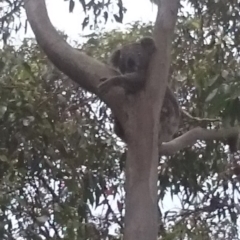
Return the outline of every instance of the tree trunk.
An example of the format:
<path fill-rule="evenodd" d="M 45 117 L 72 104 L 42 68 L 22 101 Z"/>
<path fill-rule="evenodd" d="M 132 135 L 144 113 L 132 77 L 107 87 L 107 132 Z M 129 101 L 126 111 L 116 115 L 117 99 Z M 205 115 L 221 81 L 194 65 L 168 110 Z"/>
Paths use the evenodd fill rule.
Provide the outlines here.
<path fill-rule="evenodd" d="M 158 223 L 157 198 L 157 183 L 158 151 L 158 126 L 159 116 L 154 116 L 154 107 L 143 103 L 138 110 L 136 109 L 134 116 L 137 120 L 133 121 L 132 128 L 131 137 L 129 140 L 126 167 L 126 204 L 125 223 L 124 240 L 130 240 L 136 239 L 141 240 L 156 240 L 158 228 L 157 227 Z"/>

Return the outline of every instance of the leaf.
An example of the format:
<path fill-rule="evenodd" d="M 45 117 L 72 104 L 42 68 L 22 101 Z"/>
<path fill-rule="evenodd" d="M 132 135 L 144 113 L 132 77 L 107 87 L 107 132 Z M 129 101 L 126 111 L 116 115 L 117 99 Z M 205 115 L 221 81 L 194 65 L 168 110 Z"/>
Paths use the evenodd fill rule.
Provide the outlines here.
<path fill-rule="evenodd" d="M 82 30 L 86 29 L 85 28 L 89 23 L 89 16 L 88 16 L 84 18 L 82 25 Z"/>
<path fill-rule="evenodd" d="M 85 0 L 79 0 L 79 1 L 82 5 L 84 11 L 86 14 L 86 5 Z"/>
<path fill-rule="evenodd" d="M 219 78 L 220 75 L 218 74 L 216 75 L 212 78 L 209 80 L 208 85 L 209 87 L 213 85 Z"/>
<path fill-rule="evenodd" d="M 36 220 L 40 223 L 44 224 L 48 219 L 48 216 L 44 215 L 43 216 L 37 217 L 36 216 Z"/>
<path fill-rule="evenodd" d="M 228 94 L 232 92 L 231 91 L 230 85 L 226 84 L 222 84 L 221 89 L 222 90 L 224 94 Z"/>
<path fill-rule="evenodd" d="M 0 118 L 2 118 L 7 110 L 7 107 L 5 106 L 0 106 Z"/>
<path fill-rule="evenodd" d="M 21 206 L 25 206 L 26 208 L 27 204 L 25 200 L 26 199 L 21 198 L 20 196 L 16 196 L 15 198 L 17 201 Z"/>
<path fill-rule="evenodd" d="M 113 15 L 114 17 L 116 22 L 121 23 L 122 23 L 122 18 L 115 14 Z"/>
<path fill-rule="evenodd" d="M 31 67 L 27 62 L 23 62 L 23 66 L 28 73 L 31 74 L 32 74 Z"/>
<path fill-rule="evenodd" d="M 235 212 L 231 211 L 230 213 L 231 221 L 235 224 L 236 224 L 237 218 L 237 214 Z"/>
<path fill-rule="evenodd" d="M 28 29 L 28 20 L 26 18 L 24 28 L 24 34 L 26 34 Z"/>
<path fill-rule="evenodd" d="M 1 73 L 4 68 L 5 64 L 1 59 L 0 62 L 0 71 Z"/>
<path fill-rule="evenodd" d="M 224 79 L 226 79 L 228 77 L 229 73 L 227 70 L 223 70 L 221 74 Z"/>
<path fill-rule="evenodd" d="M 119 212 L 122 212 L 123 208 L 123 204 L 119 201 L 117 199 L 117 205 Z"/>
<path fill-rule="evenodd" d="M 104 13 L 105 25 L 108 19 L 108 12 L 105 11 Z"/>
<path fill-rule="evenodd" d="M 217 87 L 216 89 L 213 90 L 207 97 L 205 101 L 208 102 L 210 102 L 216 95 L 218 91 Z"/>
<path fill-rule="evenodd" d="M 187 23 L 190 28 L 193 29 L 200 29 L 201 26 L 200 19 L 199 19 L 195 18 L 197 19 L 191 20 Z"/>
<path fill-rule="evenodd" d="M 0 155 L 0 161 L 4 162 L 8 162 L 8 158 L 4 155 Z"/>
<path fill-rule="evenodd" d="M 23 119 L 23 126 L 26 126 L 24 127 L 31 125 L 29 124 L 33 122 L 35 118 L 32 116 L 28 116 L 27 118 Z"/>
<path fill-rule="evenodd" d="M 75 4 L 74 0 L 70 0 L 69 5 L 69 11 L 70 13 L 73 12 L 73 11 Z"/>
<path fill-rule="evenodd" d="M 61 209 L 59 204 L 58 203 L 54 203 L 53 206 L 54 211 L 59 212 L 60 212 Z"/>

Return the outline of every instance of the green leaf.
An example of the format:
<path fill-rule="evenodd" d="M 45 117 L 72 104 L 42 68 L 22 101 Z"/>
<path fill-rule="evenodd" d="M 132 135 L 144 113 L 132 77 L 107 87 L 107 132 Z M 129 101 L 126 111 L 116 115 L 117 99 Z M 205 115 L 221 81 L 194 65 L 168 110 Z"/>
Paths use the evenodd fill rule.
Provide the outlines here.
<path fill-rule="evenodd" d="M 6 112 L 7 111 L 7 107 L 5 106 L 0 106 L 0 118 L 2 118 Z"/>
<path fill-rule="evenodd" d="M 36 216 L 36 220 L 40 223 L 44 224 L 48 219 L 48 216 L 44 215 L 43 216 L 37 217 Z"/>
<path fill-rule="evenodd" d="M 8 162 L 8 158 L 4 155 L 0 155 L 0 161 L 4 162 Z"/>
<path fill-rule="evenodd" d="M 218 89 L 217 88 L 213 90 L 207 97 L 205 101 L 208 102 L 209 102 L 215 97 L 218 92 Z"/>
<path fill-rule="evenodd" d="M 218 80 L 220 75 L 218 74 L 214 76 L 214 77 L 210 79 L 207 85 L 208 86 L 210 87 L 211 86 Z"/>

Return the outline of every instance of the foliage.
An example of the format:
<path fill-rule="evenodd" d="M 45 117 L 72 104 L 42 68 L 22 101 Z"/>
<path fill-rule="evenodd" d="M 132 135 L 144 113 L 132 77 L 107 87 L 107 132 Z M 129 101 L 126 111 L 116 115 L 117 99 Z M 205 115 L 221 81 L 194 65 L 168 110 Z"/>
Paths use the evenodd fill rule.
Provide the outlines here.
<path fill-rule="evenodd" d="M 88 205 L 100 206 L 108 195 L 108 191 L 116 195 L 119 182 L 115 183 L 120 170 L 116 160 L 119 156 L 119 147 L 115 146 L 112 136 L 104 129 L 98 113 L 101 106 L 97 101 L 95 96 L 90 95 L 75 86 L 51 65 L 39 51 L 36 45 L 30 42 L 25 42 L 19 50 L 15 51 L 12 47 L 8 47 L 1 51 L 1 73 L 0 88 L 1 96 L 0 107 L 1 111 L 0 166 L 0 185 L 1 191 L 0 204 L 1 208 L 0 215 L 2 220 L 0 226 L 0 239 L 16 239 L 20 236 L 30 239 L 37 239 L 41 236 L 50 239 L 51 235 L 59 236 L 64 235 L 65 239 L 86 239 L 86 236 L 91 236 L 97 239 L 107 231 L 107 227 L 112 221 L 105 222 L 92 215 L 92 209 Z M 96 232 L 93 222 L 102 227 L 100 232 Z M 44 224 L 49 227 L 42 228 Z"/>

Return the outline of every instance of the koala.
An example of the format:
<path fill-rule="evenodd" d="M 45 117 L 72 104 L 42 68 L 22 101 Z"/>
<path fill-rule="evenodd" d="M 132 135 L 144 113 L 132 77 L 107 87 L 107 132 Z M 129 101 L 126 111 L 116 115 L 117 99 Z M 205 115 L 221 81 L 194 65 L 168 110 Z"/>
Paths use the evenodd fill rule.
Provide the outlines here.
<path fill-rule="evenodd" d="M 124 88 L 126 94 L 133 94 L 139 91 L 144 88 L 148 66 L 152 56 L 156 49 L 155 43 L 153 38 L 147 37 L 143 37 L 140 41 L 124 45 L 124 46 L 114 51 L 109 60 L 111 66 L 119 70 L 122 75 L 115 76 L 108 79 L 104 78 L 100 79 L 101 82 L 99 86 L 99 90 L 102 94 L 106 92 L 113 86 L 120 86 Z"/>
<path fill-rule="evenodd" d="M 103 93 L 109 91 L 112 86 L 120 86 L 124 89 L 126 94 L 134 94 L 144 89 L 148 67 L 152 56 L 156 50 L 156 46 L 153 38 L 148 37 L 144 37 L 137 42 L 128 44 L 114 51 L 110 58 L 110 64 L 115 68 L 120 71 L 121 75 L 115 76 L 108 79 L 105 78 L 101 79 L 101 82 L 99 86 L 99 91 Z M 167 87 L 161 112 L 160 120 L 160 128 L 159 143 L 163 142 L 167 142 L 171 140 L 174 134 L 178 131 L 178 127 L 180 118 L 180 110 L 179 105 L 173 93 L 169 87 Z M 121 138 L 125 143 L 126 141 L 124 131 L 121 125 L 118 120 L 114 116 L 114 130 L 117 136 Z"/>
<path fill-rule="evenodd" d="M 160 131 L 159 138 L 159 143 L 171 141 L 176 133 L 178 132 L 181 115 L 181 110 L 178 102 L 174 94 L 171 89 L 167 86 L 164 98 L 159 121 L 160 121 L 160 128 L 159 133 Z"/>

